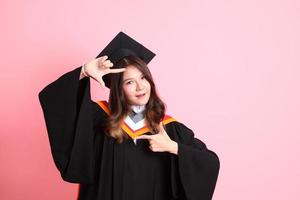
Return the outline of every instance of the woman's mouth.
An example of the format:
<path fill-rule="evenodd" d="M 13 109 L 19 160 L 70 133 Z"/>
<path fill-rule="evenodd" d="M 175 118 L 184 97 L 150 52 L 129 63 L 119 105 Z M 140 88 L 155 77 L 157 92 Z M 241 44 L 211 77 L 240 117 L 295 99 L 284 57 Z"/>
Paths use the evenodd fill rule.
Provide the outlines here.
<path fill-rule="evenodd" d="M 145 95 L 145 93 L 138 95 L 135 96 L 138 98 L 143 98 Z"/>

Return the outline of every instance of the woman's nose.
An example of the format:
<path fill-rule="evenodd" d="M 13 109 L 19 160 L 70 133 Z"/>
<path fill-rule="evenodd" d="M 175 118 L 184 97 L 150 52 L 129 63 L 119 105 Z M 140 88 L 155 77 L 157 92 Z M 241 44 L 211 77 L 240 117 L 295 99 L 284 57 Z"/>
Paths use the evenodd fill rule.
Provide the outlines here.
<path fill-rule="evenodd" d="M 139 81 L 137 81 L 136 84 L 136 90 L 138 91 L 143 89 L 144 87 L 143 83 Z"/>

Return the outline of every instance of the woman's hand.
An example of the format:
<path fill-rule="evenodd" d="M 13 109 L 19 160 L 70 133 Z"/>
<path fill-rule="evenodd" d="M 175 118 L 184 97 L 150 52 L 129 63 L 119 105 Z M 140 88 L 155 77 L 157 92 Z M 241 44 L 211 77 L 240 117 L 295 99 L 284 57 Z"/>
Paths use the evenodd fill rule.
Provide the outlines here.
<path fill-rule="evenodd" d="M 111 73 L 118 73 L 123 72 L 127 69 L 125 68 L 115 69 L 111 69 L 112 66 L 113 68 L 113 64 L 109 59 L 108 61 L 108 56 L 101 56 L 103 57 L 96 58 L 85 64 L 84 69 L 86 74 L 95 80 L 100 83 L 100 85 L 104 87 L 105 85 L 105 84 L 102 78 L 105 75 Z"/>
<path fill-rule="evenodd" d="M 178 146 L 177 142 L 174 141 L 170 139 L 170 138 L 166 132 L 163 127 L 162 122 L 159 125 L 159 131 L 157 134 L 153 135 L 142 135 L 135 138 L 133 139 L 148 139 L 150 145 L 149 146 L 150 149 L 154 152 L 169 152 L 177 155 L 178 153 Z"/>

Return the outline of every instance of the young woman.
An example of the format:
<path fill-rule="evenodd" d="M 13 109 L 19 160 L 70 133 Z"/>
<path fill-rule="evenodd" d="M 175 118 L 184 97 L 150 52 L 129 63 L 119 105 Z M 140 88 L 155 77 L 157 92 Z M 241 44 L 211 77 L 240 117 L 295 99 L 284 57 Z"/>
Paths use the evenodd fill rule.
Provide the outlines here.
<path fill-rule="evenodd" d="M 119 52 L 117 58 L 113 56 L 101 56 L 74 70 L 65 74 L 42 90 L 39 95 L 45 118 L 52 152 L 55 163 L 65 181 L 80 184 L 78 199 L 83 200 L 176 200 L 192 200 L 196 199 L 207 200 L 212 198 L 219 171 L 219 159 L 215 153 L 207 149 L 205 144 L 194 136 L 193 132 L 183 124 L 165 114 L 165 105 L 156 93 L 156 88 L 146 62 L 135 51 L 131 46 L 125 51 Z M 110 88 L 109 102 L 101 101 L 95 102 L 90 99 L 90 78 Z M 110 57 L 115 60 L 112 64 Z"/>

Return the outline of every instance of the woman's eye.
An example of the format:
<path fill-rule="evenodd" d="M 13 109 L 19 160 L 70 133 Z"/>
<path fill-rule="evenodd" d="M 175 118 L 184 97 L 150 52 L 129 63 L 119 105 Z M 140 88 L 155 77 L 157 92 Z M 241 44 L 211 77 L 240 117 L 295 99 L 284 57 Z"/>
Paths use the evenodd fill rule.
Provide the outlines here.
<path fill-rule="evenodd" d="M 141 79 L 145 79 L 145 76 L 142 76 Z"/>
<path fill-rule="evenodd" d="M 129 81 L 126 83 L 127 85 L 132 83 L 134 81 Z"/>

